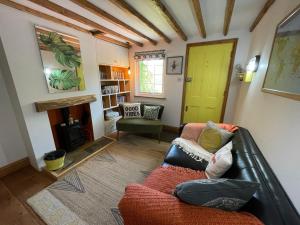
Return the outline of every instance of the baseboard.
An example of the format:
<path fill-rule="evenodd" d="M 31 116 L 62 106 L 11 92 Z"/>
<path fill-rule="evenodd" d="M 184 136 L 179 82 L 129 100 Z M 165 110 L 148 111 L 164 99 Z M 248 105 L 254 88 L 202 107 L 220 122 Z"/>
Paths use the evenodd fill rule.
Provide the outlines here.
<path fill-rule="evenodd" d="M 27 157 L 25 158 L 24 158 L 9 164 L 5 166 L 0 168 L 0 178 L 1 178 L 12 173 L 29 165 L 30 165 L 29 159 Z"/>
<path fill-rule="evenodd" d="M 174 133 L 178 133 L 179 131 L 179 127 L 176 127 L 167 125 L 163 125 L 163 130 L 166 131 Z"/>

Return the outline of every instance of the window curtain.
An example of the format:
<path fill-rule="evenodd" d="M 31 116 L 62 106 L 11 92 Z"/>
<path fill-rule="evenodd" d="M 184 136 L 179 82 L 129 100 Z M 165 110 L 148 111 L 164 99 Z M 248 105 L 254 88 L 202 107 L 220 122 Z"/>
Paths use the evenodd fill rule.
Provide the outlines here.
<path fill-rule="evenodd" d="M 135 53 L 134 58 L 135 60 L 139 60 L 156 59 L 164 59 L 165 57 L 165 50 L 158 50 L 156 51 L 151 51 L 137 52 Z"/>

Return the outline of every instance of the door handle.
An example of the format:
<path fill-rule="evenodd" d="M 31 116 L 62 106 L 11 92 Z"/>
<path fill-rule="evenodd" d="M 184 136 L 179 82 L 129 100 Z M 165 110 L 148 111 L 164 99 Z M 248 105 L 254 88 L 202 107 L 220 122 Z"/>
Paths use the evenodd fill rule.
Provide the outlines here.
<path fill-rule="evenodd" d="M 185 82 L 191 82 L 192 81 L 192 77 L 188 77 L 188 76 L 185 78 Z"/>
<path fill-rule="evenodd" d="M 187 113 L 188 109 L 188 106 L 185 106 L 185 110 Z"/>

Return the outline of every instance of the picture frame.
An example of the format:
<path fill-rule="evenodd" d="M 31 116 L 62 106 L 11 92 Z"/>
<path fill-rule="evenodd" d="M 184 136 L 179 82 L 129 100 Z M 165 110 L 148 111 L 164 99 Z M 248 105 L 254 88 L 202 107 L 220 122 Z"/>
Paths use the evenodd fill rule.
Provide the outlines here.
<path fill-rule="evenodd" d="M 45 78 L 49 93 L 60 93 L 69 92 L 82 91 L 86 89 L 85 84 L 85 80 L 80 47 L 80 42 L 78 38 L 69 34 L 64 33 L 52 29 L 37 25 L 34 25 L 37 42 L 40 53 L 43 70 Z"/>
<path fill-rule="evenodd" d="M 182 75 L 183 69 L 183 56 L 175 56 L 171 57 L 167 57 L 166 68 L 166 74 L 169 75 Z"/>
<path fill-rule="evenodd" d="M 300 6 L 295 9 L 277 25 L 270 56 L 268 66 L 263 85 L 262 90 L 263 92 L 272 94 L 300 101 L 300 45 L 297 44 L 300 42 Z"/>

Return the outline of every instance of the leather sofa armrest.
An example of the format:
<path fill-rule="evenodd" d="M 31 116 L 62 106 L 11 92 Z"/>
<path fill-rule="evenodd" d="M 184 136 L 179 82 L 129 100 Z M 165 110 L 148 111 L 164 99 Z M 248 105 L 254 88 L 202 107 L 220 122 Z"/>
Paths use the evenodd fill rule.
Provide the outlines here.
<path fill-rule="evenodd" d="M 127 186 L 124 197 L 122 199 L 119 204 L 119 208 L 125 225 L 179 225 L 194 224 L 209 225 L 213 224 L 228 225 L 263 225 L 256 217 L 248 213 L 240 212 L 229 212 L 217 209 L 195 206 L 186 204 L 180 201 L 175 197 L 169 194 L 166 194 L 138 184 L 134 184 Z"/>

